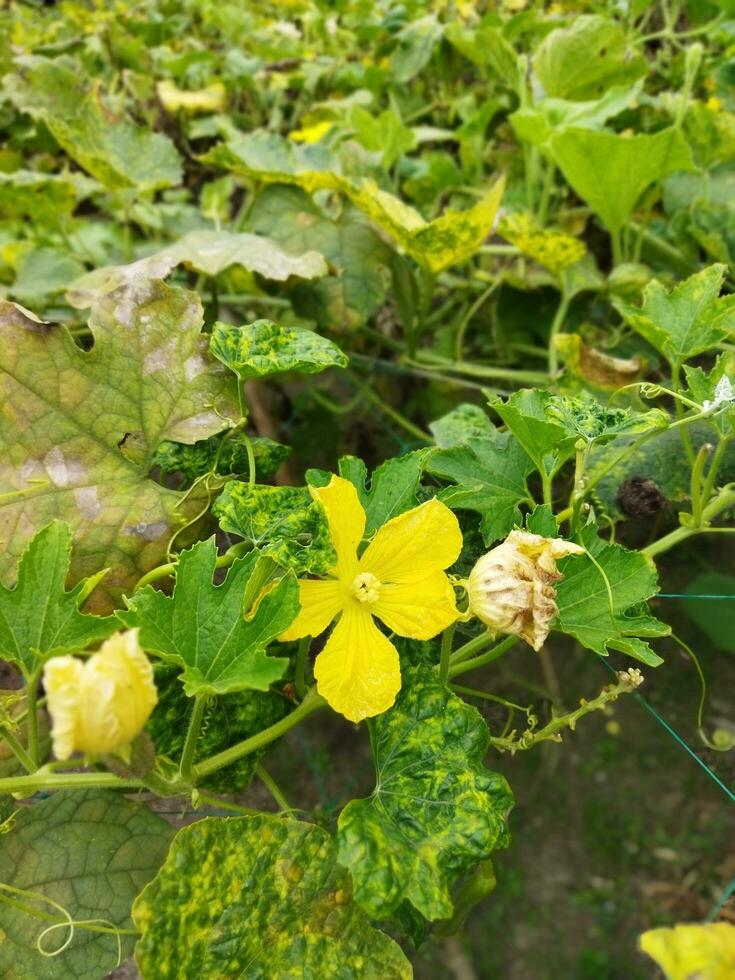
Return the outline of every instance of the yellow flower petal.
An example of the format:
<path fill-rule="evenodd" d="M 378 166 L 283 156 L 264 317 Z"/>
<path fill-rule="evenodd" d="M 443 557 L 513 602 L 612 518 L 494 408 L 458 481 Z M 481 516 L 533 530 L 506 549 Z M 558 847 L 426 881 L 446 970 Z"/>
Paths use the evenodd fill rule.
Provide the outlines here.
<path fill-rule="evenodd" d="M 151 665 L 138 642 L 138 630 L 131 630 L 111 636 L 94 655 L 84 662 L 71 657 L 51 658 L 44 667 L 44 684 L 47 694 L 49 711 L 53 719 L 52 734 L 55 753 L 59 759 L 69 758 L 75 750 L 93 756 L 124 752 L 141 731 L 158 700 Z"/>
<path fill-rule="evenodd" d="M 410 583 L 434 570 L 446 568 L 455 562 L 462 548 L 462 536 L 457 519 L 450 509 L 437 499 L 433 499 L 392 519 L 380 528 L 360 560 L 359 570 L 374 574 L 383 584 L 399 582 Z"/>
<path fill-rule="evenodd" d="M 71 757 L 78 745 L 79 711 L 79 699 L 84 662 L 71 656 L 59 656 L 50 659 L 45 665 L 43 678 L 49 711 L 53 719 L 52 736 L 54 754 L 58 760 L 65 760 Z"/>
<path fill-rule="evenodd" d="M 329 525 L 332 542 L 337 555 L 337 563 L 333 573 L 347 583 L 351 582 L 357 573 L 357 548 L 364 534 L 366 519 L 365 512 L 361 505 L 354 485 L 350 481 L 334 475 L 327 487 L 312 488 L 312 494 L 324 507 Z"/>
<path fill-rule="evenodd" d="M 344 586 L 340 582 L 332 580 L 299 580 L 301 611 L 291 626 L 277 638 L 282 641 L 296 640 L 306 636 L 317 636 L 323 632 L 340 611 L 344 603 L 345 597 Z"/>
<path fill-rule="evenodd" d="M 396 648 L 378 629 L 369 613 L 355 603 L 347 607 L 324 648 L 316 659 L 314 671 L 318 690 L 332 708 L 354 722 L 380 714 L 392 706 L 401 685 L 399 657 Z"/>
<path fill-rule="evenodd" d="M 439 570 L 409 583 L 381 585 L 379 599 L 371 605 L 371 611 L 392 631 L 402 636 L 423 640 L 430 639 L 445 629 L 455 621 L 459 614 L 456 607 L 454 590 L 447 576 Z"/>

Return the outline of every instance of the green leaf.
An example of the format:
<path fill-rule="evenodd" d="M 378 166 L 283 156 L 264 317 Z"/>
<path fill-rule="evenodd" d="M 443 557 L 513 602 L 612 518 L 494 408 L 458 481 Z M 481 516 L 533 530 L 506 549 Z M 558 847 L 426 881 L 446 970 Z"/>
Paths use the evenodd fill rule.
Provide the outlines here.
<path fill-rule="evenodd" d="M 490 740 L 488 729 L 478 711 L 450 692 L 431 668 L 418 667 L 405 671 L 403 687 L 394 707 L 375 719 L 372 739 L 376 770 L 376 787 L 369 798 L 351 801 L 339 815 L 338 850 L 340 863 L 350 870 L 357 900 L 373 918 L 385 918 L 406 900 L 428 919 L 448 918 L 454 912 L 450 889 L 456 879 L 510 840 L 505 821 L 514 800 L 504 777 L 483 767 Z"/>
<path fill-rule="evenodd" d="M 604 406 L 590 395 L 572 396 L 554 395 L 547 405 L 546 414 L 548 418 L 561 423 L 570 434 L 582 439 L 588 443 L 605 443 L 620 435 L 642 434 L 656 428 L 664 429 L 668 426 L 669 416 L 658 408 L 643 412 L 637 412 L 629 408 L 617 408 Z"/>
<path fill-rule="evenodd" d="M 44 122 L 62 148 L 85 170 L 112 191 L 135 187 L 139 191 L 150 191 L 179 184 L 182 178 L 181 161 L 173 143 L 167 136 L 139 127 L 125 117 L 117 116 L 102 101 L 98 87 L 88 87 L 86 74 L 77 63 L 67 58 L 50 59 L 38 56 L 24 56 L 16 59 L 19 74 L 6 76 L 5 85 L 7 95 L 16 108 Z"/>
<path fill-rule="evenodd" d="M 235 379 L 207 354 L 207 338 L 201 335 L 202 309 L 196 295 L 158 282 L 142 282 L 114 292 L 102 299 L 89 318 L 95 346 L 84 352 L 64 327 L 42 323 L 10 303 L 0 303 L 0 454 L 0 538 L 5 546 L 0 556 L 0 575 L 7 585 L 14 580 L 16 560 L 32 536 L 53 518 L 61 518 L 73 527 L 75 544 L 70 577 L 74 582 L 108 565 L 110 572 L 91 598 L 90 607 L 104 612 L 148 570 L 162 561 L 175 528 L 201 511 L 201 503 L 154 483 L 148 477 L 158 445 L 166 439 L 189 443 L 211 436 L 239 417 Z"/>
<path fill-rule="evenodd" d="M 214 323 L 209 351 L 243 380 L 265 377 L 284 372 L 294 371 L 306 374 L 315 374 L 332 367 L 345 368 L 350 361 L 336 344 L 313 331 L 298 327 L 284 327 L 266 319 L 259 319 L 250 324 L 237 327 L 220 322 Z"/>
<path fill-rule="evenodd" d="M 508 117 L 519 140 L 531 143 L 548 151 L 548 142 L 553 133 L 567 127 L 601 130 L 606 122 L 632 106 L 640 96 L 643 82 L 629 86 L 612 88 L 599 99 L 591 101 L 570 101 L 558 98 L 543 98 L 532 106 L 522 107 Z"/>
<path fill-rule="evenodd" d="M 221 694 L 248 689 L 264 691 L 282 676 L 288 664 L 288 659 L 268 657 L 265 649 L 295 618 L 299 610 L 298 589 L 294 576 L 289 573 L 275 583 L 269 581 L 273 565 L 256 552 L 234 561 L 220 585 L 213 585 L 217 554 L 213 536 L 179 555 L 173 595 L 168 596 L 148 585 L 127 600 L 128 610 L 117 614 L 127 626 L 140 627 L 140 641 L 143 647 L 182 669 L 181 677 L 186 694 Z"/>
<path fill-rule="evenodd" d="M 486 191 L 476 205 L 465 211 L 449 210 L 431 222 L 426 222 L 418 212 L 393 195 L 382 190 L 372 178 L 349 178 L 340 173 L 336 160 L 323 149 L 297 146 L 274 134 L 256 131 L 214 148 L 202 157 L 203 162 L 216 165 L 268 183 L 292 183 L 310 192 L 322 189 L 336 190 L 344 194 L 419 263 L 435 274 L 452 265 L 465 260 L 476 252 L 492 228 L 504 189 L 504 182 L 502 178 Z"/>
<path fill-rule="evenodd" d="M 207 702 L 199 736 L 197 740 L 195 761 L 206 759 L 260 732 L 284 718 L 294 706 L 282 694 L 270 691 L 247 690 L 211 698 Z M 155 681 L 158 693 L 158 701 L 146 729 L 153 739 L 156 753 L 172 760 L 179 760 L 183 751 L 192 707 L 190 699 L 185 694 L 176 669 L 160 663 L 155 670 Z M 224 794 L 241 793 L 248 787 L 255 774 L 258 763 L 277 743 L 272 742 L 257 751 L 252 752 L 200 781 L 199 785 Z"/>
<path fill-rule="evenodd" d="M 700 628 L 710 642 L 717 648 L 735 654 L 735 576 L 713 572 L 706 572 L 695 577 L 684 590 L 690 598 L 681 603 L 681 608 L 685 615 Z M 724 596 L 728 598 L 707 598 L 712 596 Z"/>
<path fill-rule="evenodd" d="M 421 477 L 432 450 L 420 449 L 400 457 L 387 460 L 375 469 L 369 479 L 367 466 L 360 458 L 352 456 L 341 457 L 339 461 L 339 475 L 353 483 L 357 490 L 359 499 L 366 513 L 365 536 L 370 536 L 387 521 L 418 505 L 418 493 Z M 305 476 L 311 486 L 327 486 L 332 474 L 310 469 Z"/>
<path fill-rule="evenodd" d="M 540 471 L 545 469 L 569 456 L 572 452 L 576 436 L 550 414 L 549 410 L 555 403 L 554 397 L 549 391 L 533 389 L 521 389 L 508 397 L 504 403 L 499 396 L 491 396 L 487 401 L 498 414 Z"/>
<path fill-rule="evenodd" d="M 439 498 L 453 510 L 469 510 L 477 512 L 481 518 L 481 533 L 486 544 L 504 537 L 521 520 L 520 503 L 530 500 L 526 480 L 535 467 L 516 438 L 510 432 L 503 433 L 491 428 L 486 436 L 469 436 L 464 445 L 457 445 L 433 453 L 427 463 L 427 472 L 457 485 L 439 492 Z"/>
<path fill-rule="evenodd" d="M 384 111 L 376 117 L 360 106 L 353 106 L 349 119 L 359 141 L 368 151 L 381 153 L 382 165 L 385 169 L 390 169 L 403 154 L 413 148 L 415 141 L 413 132 L 403 125 L 400 118 L 394 110 L 390 109 Z"/>
<path fill-rule="evenodd" d="M 650 489 L 659 491 L 666 503 L 683 503 L 690 497 L 691 469 L 678 429 L 670 429 L 657 434 L 655 438 L 645 442 L 616 465 L 597 483 L 596 492 L 610 514 L 617 518 L 624 514 L 634 514 L 621 506 L 624 491 L 631 481 L 649 480 L 654 486 Z M 693 448 L 695 453 L 706 443 L 713 441 L 712 420 L 692 423 L 688 428 Z M 633 439 L 621 438 L 606 448 L 605 454 L 599 462 L 594 461 L 589 471 L 590 478 L 594 480 L 597 469 L 608 465 L 610 455 L 616 456 L 629 446 Z M 735 480 L 735 453 L 726 453 L 721 466 L 718 479 L 723 484 Z"/>
<path fill-rule="evenodd" d="M 297 573 L 324 574 L 334 567 L 336 559 L 325 514 L 318 502 L 312 499 L 308 489 L 287 486 L 275 487 L 258 485 L 252 486 L 240 481 L 229 481 L 211 509 L 223 531 L 241 536 L 264 554 Z"/>
<path fill-rule="evenodd" d="M 30 218 L 34 223 L 56 225 L 71 213 L 75 205 L 77 195 L 75 185 L 69 177 L 26 170 L 20 170 L 9 173 L 0 173 L 0 216 L 7 218 Z"/>
<path fill-rule="evenodd" d="M 610 544 L 599 538 L 593 524 L 583 528 L 580 542 L 596 561 L 597 565 L 586 555 L 570 556 L 559 562 L 558 567 L 564 578 L 556 587 L 559 612 L 553 627 L 573 636 L 584 646 L 606 656 L 613 649 L 651 666 L 657 666 L 663 662 L 643 638 L 667 636 L 671 628 L 649 615 L 645 602 L 659 591 L 658 580 L 654 563 L 640 552 L 630 551 L 617 544 Z"/>
<path fill-rule="evenodd" d="M 68 525 L 55 520 L 37 533 L 19 560 L 17 585 L 11 590 L 0 585 L 0 657 L 7 662 L 15 664 L 27 679 L 36 673 L 50 656 L 77 652 L 108 637 L 118 627 L 115 618 L 82 614 L 80 607 L 100 576 L 79 582 L 73 590 L 65 592 L 65 582 L 70 566 L 72 534 Z"/>
<path fill-rule="evenodd" d="M 552 134 L 548 144 L 551 155 L 574 190 L 600 218 L 609 231 L 617 233 L 629 219 L 639 199 L 648 186 L 677 171 L 694 169 L 690 149 L 678 129 L 670 127 L 653 134 L 640 134 L 629 136 L 574 127 L 568 127 Z"/>
<path fill-rule="evenodd" d="M 735 352 L 727 351 L 719 355 L 709 373 L 705 373 L 701 367 L 685 366 L 684 371 L 688 387 L 688 396 L 703 405 L 707 402 L 714 404 L 717 400 L 717 386 L 725 378 L 729 380 L 731 384 L 735 382 Z M 735 423 L 734 404 L 723 405 L 723 410 L 713 413 L 708 420 L 722 436 L 732 436 Z"/>
<path fill-rule="evenodd" d="M 494 82 L 516 89 L 518 82 L 517 54 L 499 28 L 484 24 L 476 29 L 468 28 L 458 21 L 447 23 L 444 37 L 477 67 L 483 69 L 492 76 Z"/>
<path fill-rule="evenodd" d="M 468 440 L 474 438 L 493 437 L 495 430 L 486 412 L 478 406 L 470 403 L 462 403 L 439 419 L 429 424 L 429 428 L 435 439 L 438 446 L 443 449 L 461 446 Z"/>
<path fill-rule="evenodd" d="M 211 980 L 237 976 L 255 980 L 297 980 L 308 977 L 338 978 L 342 980 L 410 980 L 411 968 L 397 944 L 370 925 L 369 920 L 352 901 L 348 875 L 337 865 L 333 840 L 324 830 L 312 825 L 262 814 L 254 817 L 210 818 L 178 832 L 163 868 L 134 903 L 133 918 L 142 935 L 136 949 L 136 960 L 144 980 L 172 980 L 184 977 Z"/>
<path fill-rule="evenodd" d="M 298 308 L 304 307 L 303 294 L 317 297 L 320 308 L 316 318 L 342 330 L 359 325 L 381 307 L 385 300 L 390 279 L 390 263 L 395 254 L 375 231 L 363 214 L 352 206 L 345 207 L 337 217 L 328 216 L 303 190 L 296 186 L 272 185 L 264 189 L 257 197 L 249 214 L 249 227 L 263 235 L 269 235 L 291 254 L 300 254 L 311 248 L 322 254 L 335 269 L 335 274 L 312 285 L 299 287 L 294 292 L 294 301 Z"/>
<path fill-rule="evenodd" d="M 642 306 L 638 308 L 622 303 L 616 304 L 628 323 L 671 362 L 686 360 L 709 350 L 735 331 L 735 296 L 729 295 L 720 298 L 720 292 L 727 267 L 720 264 L 714 264 L 694 274 L 668 291 L 659 281 L 654 280 L 644 289 Z"/>
<path fill-rule="evenodd" d="M 169 441 L 165 441 L 157 448 L 154 463 L 167 473 L 181 472 L 190 482 L 212 471 L 219 475 L 237 475 L 249 476 L 248 441 L 252 447 L 257 477 L 262 479 L 273 475 L 290 453 L 292 448 L 265 437 L 248 436 L 239 431 L 210 437 L 206 440 L 201 440 L 191 445 Z"/>
<path fill-rule="evenodd" d="M 118 793 L 95 790 L 58 792 L 45 801 L 17 808 L 12 831 L 0 835 L 0 863 L 3 883 L 42 895 L 63 907 L 72 920 L 93 920 L 110 928 L 133 929 L 130 912 L 134 898 L 163 863 L 173 832 L 163 819 L 150 811 L 144 804 L 130 802 Z M 134 938 L 128 934 L 101 933 L 77 928 L 69 945 L 62 952 L 49 958 L 38 953 L 37 942 L 47 951 L 60 948 L 69 934 L 66 925 L 41 938 L 50 922 L 0 902 L 0 974 L 9 980 L 34 977 L 46 980 L 97 980 L 113 971 L 119 963 L 118 941 L 123 961 L 132 951 Z M 8 898 L 65 924 L 65 918 L 58 908 L 31 896 L 9 893 Z"/>
<path fill-rule="evenodd" d="M 397 35 L 398 45 L 391 57 L 391 73 L 394 83 L 401 85 L 412 80 L 424 69 L 430 60 L 436 46 L 442 38 L 444 29 L 432 13 L 423 17 L 411 20 Z"/>
<path fill-rule="evenodd" d="M 53 296 L 63 291 L 85 268 L 77 259 L 67 253 L 54 248 L 41 247 L 31 249 L 20 259 L 16 277 L 11 287 L 7 290 L 8 294 L 25 303 L 33 305 L 45 303 Z"/>
<path fill-rule="evenodd" d="M 533 59 L 533 67 L 545 91 L 549 96 L 578 101 L 602 96 L 612 86 L 628 85 L 646 74 L 647 66 L 641 54 L 629 47 L 626 33 L 616 21 L 597 15 L 585 15 L 575 18 L 569 27 L 558 28 L 547 35 L 537 49 Z"/>
<path fill-rule="evenodd" d="M 312 250 L 296 256 L 290 255 L 268 238 L 251 234 L 201 229 L 189 233 L 175 243 L 162 250 L 128 265 L 99 268 L 82 276 L 70 285 L 67 294 L 68 301 L 77 308 L 86 308 L 94 304 L 100 297 L 136 278 L 165 279 L 175 267 L 182 265 L 213 278 L 234 264 L 272 281 L 284 281 L 292 277 L 311 279 L 322 277 L 329 271 L 322 255 Z"/>

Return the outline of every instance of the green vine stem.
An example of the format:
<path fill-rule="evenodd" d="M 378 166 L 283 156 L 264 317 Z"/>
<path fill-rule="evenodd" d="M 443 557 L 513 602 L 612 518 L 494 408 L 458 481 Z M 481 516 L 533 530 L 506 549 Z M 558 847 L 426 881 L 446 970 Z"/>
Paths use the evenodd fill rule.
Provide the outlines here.
<path fill-rule="evenodd" d="M 556 344 L 556 338 L 562 327 L 567 315 L 571 301 L 569 293 L 566 271 L 561 271 L 560 276 L 560 282 L 561 294 L 560 301 L 550 328 L 548 344 L 548 373 L 552 378 L 558 373 L 558 350 Z"/>
<path fill-rule="evenodd" d="M 140 578 L 135 587 L 136 591 L 154 582 L 175 574 L 178 562 L 173 561 L 155 567 Z M 252 547 L 250 542 L 240 542 L 230 547 L 223 555 L 218 556 L 215 563 L 216 568 L 228 567 L 239 557 L 250 551 Z"/>
<path fill-rule="evenodd" d="M 4 739 L 6 743 L 18 760 L 28 773 L 36 772 L 37 766 L 34 761 L 24 748 L 20 742 L 8 727 L 0 727 L 0 738 Z"/>
<path fill-rule="evenodd" d="M 442 636 L 441 645 L 439 672 L 440 679 L 443 684 L 447 682 L 452 652 L 452 646 L 455 629 L 455 624 L 453 624 L 445 630 Z"/>
<path fill-rule="evenodd" d="M 179 770 L 180 779 L 184 782 L 190 782 L 196 747 L 209 696 L 200 693 L 194 696 L 194 703 L 181 756 Z"/>
<path fill-rule="evenodd" d="M 299 724 L 316 711 L 326 706 L 326 702 L 317 692 L 315 688 L 310 688 L 303 701 L 288 715 L 280 721 L 242 742 L 225 750 L 194 766 L 192 772 L 194 779 L 198 780 L 269 744 Z"/>
<path fill-rule="evenodd" d="M 28 680 L 26 693 L 27 711 L 27 729 L 28 753 L 33 764 L 34 769 L 38 767 L 40 759 L 38 710 L 38 687 L 40 679 L 40 671 L 36 671 Z"/>
<path fill-rule="evenodd" d="M 40 790 L 105 788 L 114 789 L 140 789 L 145 787 L 140 779 L 122 779 L 111 773 L 101 772 L 92 772 L 50 773 L 42 769 L 28 775 L 0 778 L 0 793 L 30 795 Z"/>
<path fill-rule="evenodd" d="M 514 636 L 507 636 L 502 642 L 485 653 L 462 661 L 450 664 L 448 675 L 450 679 L 472 670 L 486 665 L 498 659 L 516 645 L 518 641 L 518 637 Z"/>
<path fill-rule="evenodd" d="M 306 673 L 307 660 L 312 638 L 309 635 L 299 640 L 295 661 L 294 670 L 294 687 L 296 696 L 299 700 L 303 700 L 307 690 Z"/>
<path fill-rule="evenodd" d="M 258 777 L 265 786 L 279 807 L 281 812 L 292 811 L 293 809 L 286 798 L 283 792 L 270 774 L 260 762 L 256 768 L 256 773 Z"/>
<path fill-rule="evenodd" d="M 632 693 L 642 682 L 641 672 L 634 668 L 632 670 L 619 672 L 617 684 L 607 685 L 598 696 L 589 701 L 581 699 L 580 707 L 571 712 L 556 716 L 542 728 L 537 731 L 528 728 L 520 737 L 491 737 L 491 744 L 501 751 L 509 751 L 513 753 L 520 750 L 527 750 L 544 741 L 561 741 L 561 732 L 565 729 L 574 730 L 579 719 L 591 713 L 604 708 L 619 697 L 621 693 Z"/>

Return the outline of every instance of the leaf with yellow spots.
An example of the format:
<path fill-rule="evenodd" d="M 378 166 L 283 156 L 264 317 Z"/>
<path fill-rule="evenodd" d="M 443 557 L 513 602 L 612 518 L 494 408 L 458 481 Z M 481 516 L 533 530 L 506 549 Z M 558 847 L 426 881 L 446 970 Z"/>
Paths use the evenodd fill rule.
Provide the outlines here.
<path fill-rule="evenodd" d="M 358 903 L 373 917 L 385 919 L 409 901 L 428 920 L 451 917 L 453 909 L 450 887 L 459 877 L 509 842 L 506 818 L 514 800 L 504 777 L 483 767 L 491 736 L 479 712 L 451 693 L 432 668 L 405 670 L 403 687 L 393 708 L 375 719 L 372 741 L 377 776 L 376 787 L 369 798 L 351 801 L 340 814 L 338 835 L 339 861 L 350 870 Z"/>
<path fill-rule="evenodd" d="M 173 833 L 166 821 L 139 802 L 129 801 L 117 791 L 79 790 L 57 792 L 47 800 L 17 808 L 12 829 L 0 834 L 0 862 L 3 883 L 27 893 L 11 897 L 20 906 L 0 903 L 0 976 L 6 979 L 41 978 L 48 980 L 91 980 L 107 976 L 133 951 L 130 914 L 133 900 L 162 864 Z M 62 912 L 75 922 L 91 920 L 111 931 L 67 930 Z M 49 933 L 47 916 L 64 923 L 64 927 Z M 49 958 L 48 950 L 58 950 Z M 64 940 L 57 942 L 63 930 Z"/>
<path fill-rule="evenodd" d="M 106 295 L 95 308 L 89 321 L 95 345 L 83 351 L 65 327 L 41 322 L 14 303 L 0 304 L 0 582 L 14 583 L 17 559 L 36 532 L 55 518 L 66 521 L 75 532 L 70 584 L 107 567 L 109 571 L 88 602 L 93 611 L 107 611 L 146 571 L 163 561 L 174 530 L 199 512 L 201 504 L 148 479 L 158 445 L 166 439 L 190 444 L 221 431 L 239 417 L 235 378 L 207 352 L 207 338 L 201 335 L 202 308 L 196 295 L 155 281 L 139 281 Z"/>
<path fill-rule="evenodd" d="M 135 901 L 133 919 L 142 936 L 136 948 L 136 961 L 144 980 L 219 980 L 224 977 L 246 977 L 250 980 L 302 980 L 306 977 L 339 978 L 343 980 L 410 980 L 413 971 L 397 943 L 375 928 L 352 899 L 349 877 L 337 864 L 335 847 L 330 835 L 317 826 L 269 815 L 206 819 L 178 832 L 163 868 Z"/>
<path fill-rule="evenodd" d="M 215 147 L 202 157 L 202 161 L 266 183 L 294 184 L 309 192 L 325 189 L 341 192 L 422 266 L 435 273 L 470 258 L 480 247 L 493 226 L 504 188 L 503 178 L 486 190 L 475 206 L 464 211 L 448 210 L 429 223 L 416 210 L 393 195 L 381 189 L 373 179 L 348 177 L 340 173 L 339 160 L 320 144 L 299 146 L 275 134 L 256 131 Z"/>

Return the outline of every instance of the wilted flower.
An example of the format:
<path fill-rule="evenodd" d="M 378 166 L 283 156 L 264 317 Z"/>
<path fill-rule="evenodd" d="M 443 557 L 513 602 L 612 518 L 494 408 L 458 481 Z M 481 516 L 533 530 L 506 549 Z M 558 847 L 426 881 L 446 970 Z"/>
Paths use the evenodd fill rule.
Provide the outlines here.
<path fill-rule="evenodd" d="M 114 634 L 86 662 L 71 656 L 54 657 L 47 662 L 44 669 L 44 682 L 51 716 L 54 754 L 60 760 L 66 760 L 76 751 L 92 756 L 116 753 L 124 756 L 131 743 L 141 731 L 157 702 L 157 694 L 151 665 L 138 642 L 138 629 Z"/>
<path fill-rule="evenodd" d="M 540 649 L 548 634 L 551 621 L 558 612 L 555 584 L 563 578 L 556 566 L 556 561 L 566 555 L 583 553 L 584 549 L 578 545 L 561 539 L 553 539 L 514 529 L 505 541 L 478 560 L 468 577 L 469 610 L 487 625 L 491 632 L 519 635 L 536 650 Z"/>

